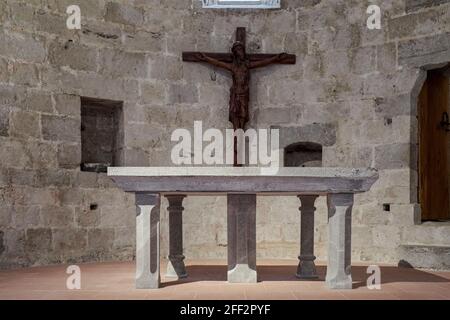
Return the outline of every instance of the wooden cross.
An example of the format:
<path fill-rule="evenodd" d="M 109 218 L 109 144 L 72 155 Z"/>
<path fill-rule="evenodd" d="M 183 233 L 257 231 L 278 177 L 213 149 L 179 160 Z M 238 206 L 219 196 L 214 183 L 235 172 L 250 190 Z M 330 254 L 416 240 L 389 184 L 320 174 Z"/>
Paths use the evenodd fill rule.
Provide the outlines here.
<path fill-rule="evenodd" d="M 296 56 L 284 53 L 278 54 L 246 54 L 246 32 L 245 28 L 237 28 L 236 33 L 236 40 L 231 49 L 231 53 L 215 53 L 193 52 L 183 52 L 182 57 L 184 62 L 205 62 L 231 72 L 233 79 L 233 84 L 230 91 L 229 121 L 233 124 L 234 130 L 245 129 L 245 125 L 249 120 L 250 74 L 250 70 L 274 64 L 296 64 Z M 234 163 L 237 167 L 237 142 L 235 137 L 234 147 L 235 151 Z"/>

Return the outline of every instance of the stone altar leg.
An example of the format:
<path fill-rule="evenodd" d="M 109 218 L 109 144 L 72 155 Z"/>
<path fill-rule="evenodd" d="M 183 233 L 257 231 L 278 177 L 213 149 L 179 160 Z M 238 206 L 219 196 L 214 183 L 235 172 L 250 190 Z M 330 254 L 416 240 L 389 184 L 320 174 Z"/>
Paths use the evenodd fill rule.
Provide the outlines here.
<path fill-rule="evenodd" d="M 296 276 L 301 279 L 313 279 L 318 278 L 314 261 L 316 257 L 314 255 L 314 213 L 316 209 L 314 204 L 318 196 L 316 195 L 301 195 L 297 197 L 301 200 L 301 207 L 299 208 L 301 212 L 301 237 L 299 263 Z"/>
<path fill-rule="evenodd" d="M 148 194 L 136 193 L 136 201 L 137 213 L 136 222 L 136 288 L 141 289 L 155 289 L 159 287 L 160 281 L 160 196 L 157 194 Z"/>
<path fill-rule="evenodd" d="M 328 206 L 328 228 L 329 228 L 328 262 L 326 278 L 326 283 L 329 288 L 336 289 L 352 289 L 351 262 L 351 215 L 353 203 L 353 194 L 329 194 L 327 198 Z"/>
<path fill-rule="evenodd" d="M 184 208 L 182 207 L 182 203 L 185 196 L 183 195 L 167 195 L 166 198 L 168 199 L 169 205 L 168 209 L 169 215 L 169 259 L 166 276 L 171 277 L 182 278 L 187 277 L 187 275 L 184 263 L 183 246 L 182 215 Z"/>
<path fill-rule="evenodd" d="M 228 282 L 233 283 L 257 283 L 256 260 L 256 194 L 229 194 L 227 197 L 227 217 L 228 247 Z"/>

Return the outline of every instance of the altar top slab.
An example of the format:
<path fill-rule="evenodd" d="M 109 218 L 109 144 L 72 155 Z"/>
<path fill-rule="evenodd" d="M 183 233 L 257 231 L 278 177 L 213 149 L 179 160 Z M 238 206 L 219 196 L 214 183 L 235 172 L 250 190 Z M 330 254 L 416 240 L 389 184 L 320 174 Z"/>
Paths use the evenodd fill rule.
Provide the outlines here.
<path fill-rule="evenodd" d="M 124 191 L 132 192 L 183 193 L 187 194 L 198 193 L 261 193 L 280 194 L 284 193 L 301 194 L 356 193 L 368 191 L 378 177 L 378 173 L 375 169 L 323 168 L 282 167 L 277 170 L 269 168 L 245 167 L 125 167 L 108 167 L 108 174 Z"/>
<path fill-rule="evenodd" d="M 353 178 L 369 178 L 378 175 L 377 170 L 369 168 L 338 168 L 316 167 L 284 167 L 278 168 L 242 167 L 108 167 L 108 176 L 144 176 L 148 177 L 179 176 L 233 176 L 267 176 L 290 177 L 330 177 Z"/>

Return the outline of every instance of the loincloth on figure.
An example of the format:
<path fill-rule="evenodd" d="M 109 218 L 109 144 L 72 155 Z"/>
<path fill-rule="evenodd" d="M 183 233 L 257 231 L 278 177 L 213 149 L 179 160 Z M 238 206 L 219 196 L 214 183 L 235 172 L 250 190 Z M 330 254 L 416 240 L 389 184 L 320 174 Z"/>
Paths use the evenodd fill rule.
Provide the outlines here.
<path fill-rule="evenodd" d="M 244 122 L 248 122 L 249 118 L 249 92 L 248 90 L 242 93 L 236 93 L 236 91 L 232 89 L 231 91 L 230 100 L 229 121 L 233 122 L 237 118 L 241 118 Z"/>

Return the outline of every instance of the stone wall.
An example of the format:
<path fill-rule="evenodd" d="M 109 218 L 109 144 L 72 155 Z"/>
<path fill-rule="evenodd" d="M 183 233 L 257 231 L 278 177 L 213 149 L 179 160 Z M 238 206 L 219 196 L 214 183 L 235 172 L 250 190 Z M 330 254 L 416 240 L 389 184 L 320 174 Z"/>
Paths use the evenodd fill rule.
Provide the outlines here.
<path fill-rule="evenodd" d="M 401 246 L 414 244 L 450 246 L 450 226 L 437 224 L 415 225 L 418 213 L 416 194 L 417 183 L 416 162 L 417 129 L 415 103 L 425 73 L 418 68 L 450 61 L 450 1 L 418 0 L 363 1 L 359 0 L 284 0 L 280 11 L 234 11 L 202 10 L 198 0 L 97 0 L 81 0 L 82 30 L 66 29 L 66 8 L 72 0 L 7 0 L 0 3 L 0 180 L 2 204 L 0 208 L 0 267 L 5 268 L 39 264 L 133 258 L 134 247 L 134 198 L 118 190 L 104 174 L 81 172 L 80 96 L 123 101 L 124 147 L 120 156 L 120 164 L 130 166 L 167 165 L 170 160 L 170 133 L 177 127 L 193 128 L 193 120 L 202 120 L 204 127 L 229 128 L 227 110 L 230 79 L 223 71 L 180 61 L 183 50 L 227 51 L 232 43 L 236 26 L 246 27 L 248 32 L 248 50 L 252 52 L 287 52 L 297 54 L 296 66 L 275 66 L 255 71 L 252 80 L 251 110 L 253 127 L 280 126 L 283 146 L 302 141 L 320 143 L 323 147 L 323 166 L 374 167 L 380 169 L 380 179 L 369 193 L 357 197 L 353 220 L 353 260 L 361 261 L 397 262 L 402 256 Z M 226 200 L 222 197 L 192 198 L 185 199 L 185 251 L 188 258 L 226 258 Z M 257 234 L 259 257 L 296 258 L 299 250 L 299 202 L 295 197 L 280 198 L 260 197 L 258 201 Z M 324 199 L 317 202 L 316 245 L 319 259 L 326 259 L 326 213 Z M 368 4 L 378 3 L 383 11 L 382 30 L 368 30 L 366 24 Z M 164 209 L 162 217 L 163 254 L 167 254 L 167 214 Z M 383 204 L 390 204 L 390 212 L 383 211 Z"/>

